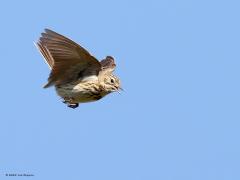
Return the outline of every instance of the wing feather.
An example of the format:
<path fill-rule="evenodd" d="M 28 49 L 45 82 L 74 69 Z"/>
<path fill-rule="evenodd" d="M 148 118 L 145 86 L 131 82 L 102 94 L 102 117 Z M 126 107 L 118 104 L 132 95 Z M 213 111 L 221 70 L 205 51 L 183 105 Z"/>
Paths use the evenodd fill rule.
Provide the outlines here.
<path fill-rule="evenodd" d="M 52 70 L 48 79 L 48 83 L 44 87 L 48 87 L 52 85 L 59 85 L 67 83 L 75 80 L 82 79 L 88 76 L 97 75 L 101 69 L 101 65 L 97 59 L 92 56 L 89 52 L 79 45 L 73 41 L 68 38 L 53 31 L 45 28 L 45 32 L 40 35 L 42 35 L 38 41 L 37 46 L 41 53 L 48 63 Z M 79 78 L 79 74 L 81 75 Z"/>
<path fill-rule="evenodd" d="M 116 66 L 115 61 L 114 63 L 114 58 L 110 56 L 108 56 L 99 63 L 101 63 L 101 67 L 102 71 L 106 71 L 113 72 Z"/>

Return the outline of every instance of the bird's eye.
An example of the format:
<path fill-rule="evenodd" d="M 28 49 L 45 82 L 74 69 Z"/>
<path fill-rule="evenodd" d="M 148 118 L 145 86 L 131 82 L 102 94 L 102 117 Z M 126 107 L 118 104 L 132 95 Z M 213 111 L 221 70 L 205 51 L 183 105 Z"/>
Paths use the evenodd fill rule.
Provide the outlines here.
<path fill-rule="evenodd" d="M 114 79 L 111 79 L 111 83 L 114 83 Z"/>

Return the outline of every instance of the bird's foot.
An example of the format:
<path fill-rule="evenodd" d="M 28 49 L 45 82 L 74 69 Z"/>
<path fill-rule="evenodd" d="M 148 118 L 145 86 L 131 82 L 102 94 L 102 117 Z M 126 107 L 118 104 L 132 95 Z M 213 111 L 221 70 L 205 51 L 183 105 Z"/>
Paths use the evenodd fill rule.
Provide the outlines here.
<path fill-rule="evenodd" d="M 68 103 L 68 107 L 75 109 L 76 108 L 80 105 L 77 103 L 72 104 Z"/>
<path fill-rule="evenodd" d="M 79 105 L 79 103 L 73 103 L 73 100 L 75 99 L 71 98 L 64 98 L 64 101 L 61 101 L 66 104 L 67 104 L 67 106 L 74 109 L 78 107 Z"/>

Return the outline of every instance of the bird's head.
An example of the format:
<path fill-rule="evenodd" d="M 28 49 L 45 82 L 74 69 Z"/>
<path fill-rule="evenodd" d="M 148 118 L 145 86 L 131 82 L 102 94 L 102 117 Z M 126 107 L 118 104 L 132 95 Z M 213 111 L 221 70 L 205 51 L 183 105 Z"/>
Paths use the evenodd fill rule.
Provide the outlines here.
<path fill-rule="evenodd" d="M 112 74 L 107 74 L 109 75 L 105 75 L 103 78 L 103 82 L 101 82 L 101 86 L 103 87 L 104 91 L 108 92 L 109 93 L 117 91 L 118 92 L 123 89 L 120 86 L 120 82 L 119 78 L 115 76 Z"/>

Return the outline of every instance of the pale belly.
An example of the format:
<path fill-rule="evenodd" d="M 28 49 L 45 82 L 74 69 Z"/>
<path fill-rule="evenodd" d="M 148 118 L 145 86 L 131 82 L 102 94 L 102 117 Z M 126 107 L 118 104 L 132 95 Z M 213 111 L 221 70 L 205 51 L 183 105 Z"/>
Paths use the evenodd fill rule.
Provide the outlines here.
<path fill-rule="evenodd" d="M 65 85 L 56 87 L 56 90 L 57 94 L 65 100 L 66 100 L 72 103 L 82 103 L 96 101 L 97 101 L 109 93 L 101 91 L 99 87 L 96 83 L 92 83 L 86 82 L 87 83 L 69 84 Z"/>

